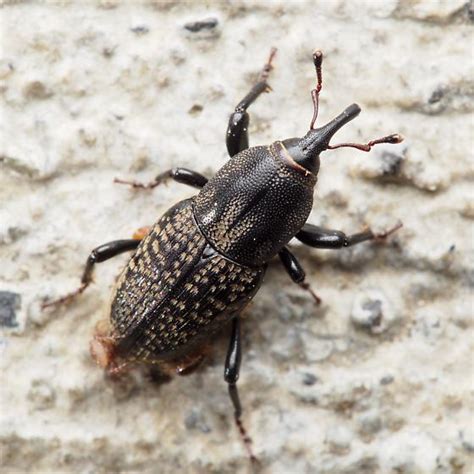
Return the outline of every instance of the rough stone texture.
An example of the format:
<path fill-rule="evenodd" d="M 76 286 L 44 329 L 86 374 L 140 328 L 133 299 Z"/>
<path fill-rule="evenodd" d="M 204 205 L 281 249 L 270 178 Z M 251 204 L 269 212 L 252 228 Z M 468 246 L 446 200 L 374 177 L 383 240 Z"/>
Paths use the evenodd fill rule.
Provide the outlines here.
<path fill-rule="evenodd" d="M 404 144 L 377 148 L 369 155 L 349 149 L 324 154 L 311 222 L 355 232 L 368 223 L 379 229 L 401 219 L 405 226 L 386 245 L 366 244 L 341 251 L 316 251 L 293 245 L 324 304 L 316 309 L 310 296 L 292 283 L 276 261 L 249 311 L 244 330 L 244 358 L 240 383 L 247 425 L 264 473 L 471 473 L 474 453 L 472 363 L 473 339 L 472 315 L 473 119 L 472 1 L 420 0 L 287 2 L 287 1 L 124 4 L 112 1 L 60 5 L 6 1 L 1 11 L 0 262 L 0 291 L 19 295 L 15 301 L 1 299 L 1 315 L 13 310 L 2 332 L 1 472 L 45 472 L 244 473 L 251 470 L 233 423 L 222 373 L 226 336 L 216 340 L 214 358 L 197 373 L 159 386 L 147 373 L 133 372 L 117 382 L 105 378 L 88 356 L 88 341 L 97 321 L 105 314 L 111 285 L 126 257 L 102 264 L 96 273 L 96 284 L 70 306 L 49 313 L 38 310 L 43 298 L 60 295 L 76 286 L 88 251 L 102 242 L 130 236 L 136 228 L 154 222 L 170 205 L 194 192 L 175 183 L 147 192 L 133 192 L 112 182 L 114 177 L 135 177 L 145 180 L 172 166 L 186 166 L 210 175 L 226 161 L 224 136 L 228 115 L 255 78 L 271 46 L 280 48 L 270 83 L 274 90 L 252 107 L 251 144 L 260 144 L 305 133 L 312 114 L 309 92 L 315 82 L 310 52 L 317 47 L 326 52 L 320 124 L 328 120 L 354 101 L 364 109 L 360 117 L 338 134 L 337 140 L 366 140 L 397 131 L 406 136 Z"/>

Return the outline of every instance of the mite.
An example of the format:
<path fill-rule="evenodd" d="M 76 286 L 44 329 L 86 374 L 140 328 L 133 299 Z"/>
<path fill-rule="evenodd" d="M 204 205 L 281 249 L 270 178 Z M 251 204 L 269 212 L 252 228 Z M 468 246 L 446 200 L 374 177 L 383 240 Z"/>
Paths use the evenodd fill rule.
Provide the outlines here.
<path fill-rule="evenodd" d="M 131 239 L 110 242 L 94 249 L 87 260 L 80 287 L 75 291 L 57 300 L 44 303 L 45 307 L 67 302 L 86 289 L 91 282 L 94 265 L 124 252 L 133 251 L 133 255 L 119 277 L 112 298 L 109 324 L 98 328 L 91 345 L 91 352 L 96 361 L 110 373 L 117 373 L 131 363 L 157 364 L 162 371 L 183 375 L 192 372 L 205 357 L 207 345 L 214 334 L 227 323 L 231 323 L 231 334 L 224 372 L 238 430 L 252 460 L 251 442 L 241 422 L 242 411 L 237 388 L 241 358 L 240 314 L 259 289 L 269 261 L 277 255 L 293 281 L 309 292 L 319 305 L 320 300 L 306 282 L 304 269 L 286 245 L 294 237 L 309 246 L 322 249 L 337 249 L 374 239 L 384 239 L 399 228 L 399 224 L 383 233 L 376 234 L 370 230 L 350 235 L 316 226 L 306 222 L 313 205 L 313 193 L 319 170 L 321 153 L 343 147 L 351 147 L 364 151 L 379 143 L 401 143 L 402 137 L 396 133 L 364 144 L 346 143 L 331 145 L 330 141 L 335 133 L 360 113 L 359 105 L 353 104 L 324 126 L 315 129 L 319 106 L 319 96 L 322 86 L 322 53 L 318 50 L 312 55 L 316 71 L 316 87 L 311 92 L 314 111 L 308 132 L 301 138 L 289 138 L 264 146 L 249 147 L 248 134 L 249 116 L 246 110 L 261 94 L 270 90 L 267 80 L 277 50 L 273 49 L 255 85 L 236 107 L 229 120 L 226 143 L 230 160 L 210 179 L 186 168 L 174 168 L 158 175 L 150 184 L 117 180 L 134 188 L 152 188 L 170 179 L 199 189 L 199 193 L 172 206 L 150 229 L 140 231 Z"/>

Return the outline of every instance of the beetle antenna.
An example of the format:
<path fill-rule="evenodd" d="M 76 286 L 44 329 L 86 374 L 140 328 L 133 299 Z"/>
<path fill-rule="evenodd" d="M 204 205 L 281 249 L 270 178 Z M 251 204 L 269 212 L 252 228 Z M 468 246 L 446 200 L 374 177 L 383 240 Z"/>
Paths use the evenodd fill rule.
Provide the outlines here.
<path fill-rule="evenodd" d="M 317 81 L 316 88 L 311 91 L 311 95 L 313 103 L 314 110 L 313 115 L 310 126 L 310 130 L 314 129 L 314 125 L 316 121 L 318 115 L 319 107 L 319 95 L 322 88 L 322 68 L 323 54 L 321 50 L 316 50 L 313 54 L 313 60 L 315 67 L 316 71 Z"/>
<path fill-rule="evenodd" d="M 385 143 L 390 144 L 396 144 L 400 143 L 405 139 L 399 134 L 392 134 L 378 139 L 372 140 L 365 144 L 347 143 L 343 143 L 335 145 L 328 145 L 327 149 L 333 149 L 345 147 L 349 147 L 358 149 L 362 151 L 369 152 L 374 145 Z"/>

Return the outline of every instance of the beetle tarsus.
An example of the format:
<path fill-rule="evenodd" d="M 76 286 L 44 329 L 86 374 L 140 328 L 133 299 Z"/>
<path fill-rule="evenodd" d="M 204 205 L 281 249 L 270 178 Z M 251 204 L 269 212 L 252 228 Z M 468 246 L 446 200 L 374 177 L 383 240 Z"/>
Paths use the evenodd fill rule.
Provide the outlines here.
<path fill-rule="evenodd" d="M 152 182 L 144 183 L 132 180 L 124 180 L 117 178 L 114 179 L 114 183 L 118 184 L 122 184 L 130 186 L 134 189 L 152 189 L 172 178 L 172 170 L 169 170 L 163 173 L 162 173 L 156 177 Z"/>
<path fill-rule="evenodd" d="M 230 397 L 234 406 L 234 420 L 239 433 L 243 443 L 251 461 L 254 462 L 258 462 L 257 458 L 254 454 L 252 448 L 252 440 L 244 426 L 241 417 L 242 411 L 236 383 L 229 383 L 228 387 Z"/>
<path fill-rule="evenodd" d="M 382 232 L 373 234 L 373 239 L 377 242 L 384 242 L 391 235 L 403 227 L 403 223 L 399 220 L 394 226 Z"/>
<path fill-rule="evenodd" d="M 310 285 L 306 282 L 301 282 L 299 285 L 305 290 L 309 292 L 313 298 L 317 306 L 321 305 L 322 301 L 322 300 L 312 289 Z"/>
<path fill-rule="evenodd" d="M 144 183 L 132 180 L 124 180 L 117 178 L 114 179 L 114 183 L 128 185 L 135 189 L 152 189 L 161 184 L 165 183 L 171 179 L 179 183 L 188 185 L 200 189 L 207 183 L 208 179 L 199 173 L 188 169 L 179 167 L 170 169 L 156 176 L 154 180 L 148 183 Z"/>
<path fill-rule="evenodd" d="M 77 289 L 61 297 L 53 300 L 47 301 L 41 304 L 41 311 L 51 307 L 55 307 L 64 304 L 69 304 L 74 298 L 82 293 L 89 286 L 90 282 L 82 283 Z"/>
<path fill-rule="evenodd" d="M 148 183 L 143 183 L 135 181 L 125 180 L 118 178 L 114 178 L 114 183 L 117 184 L 121 184 L 130 186 L 135 189 L 149 189 L 154 187 L 158 185 L 159 184 L 154 184 L 154 182 Z"/>
<path fill-rule="evenodd" d="M 235 422 L 240 435 L 249 457 L 252 463 L 258 463 L 258 459 L 253 452 L 252 447 L 252 439 L 249 437 L 240 417 L 235 414 L 234 419 Z"/>
<path fill-rule="evenodd" d="M 272 62 L 277 52 L 277 48 L 273 47 L 272 47 L 270 52 L 269 57 L 261 72 L 259 79 L 261 81 L 266 82 L 273 67 Z"/>
<path fill-rule="evenodd" d="M 117 378 L 125 374 L 130 368 L 130 362 L 126 361 L 119 364 L 112 363 L 106 370 L 107 375 L 113 378 Z"/>

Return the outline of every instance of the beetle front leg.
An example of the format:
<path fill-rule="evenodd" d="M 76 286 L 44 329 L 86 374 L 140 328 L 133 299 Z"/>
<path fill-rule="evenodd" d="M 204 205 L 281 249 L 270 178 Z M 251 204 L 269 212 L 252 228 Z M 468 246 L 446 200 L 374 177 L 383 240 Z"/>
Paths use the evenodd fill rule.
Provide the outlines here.
<path fill-rule="evenodd" d="M 104 244 L 94 249 L 90 254 L 86 262 L 81 281 L 81 285 L 74 291 L 62 297 L 55 300 L 45 302 L 41 306 L 42 309 L 64 303 L 68 303 L 75 297 L 83 292 L 89 285 L 92 281 L 92 272 L 96 263 L 100 263 L 127 251 L 134 250 L 139 246 L 141 240 L 133 239 L 127 239 L 114 241 Z"/>
<path fill-rule="evenodd" d="M 305 224 L 301 230 L 294 236 L 303 243 L 314 248 L 325 249 L 337 249 L 345 247 L 349 247 L 356 244 L 367 241 L 374 240 L 382 241 L 402 227 L 403 224 L 400 222 L 386 231 L 379 233 L 375 233 L 369 229 L 363 232 L 350 235 L 347 235 L 342 231 L 327 229 L 311 224 Z"/>
<path fill-rule="evenodd" d="M 235 317 L 232 321 L 232 326 L 231 337 L 225 363 L 224 378 L 228 385 L 229 396 L 230 396 L 234 409 L 234 419 L 244 444 L 252 462 L 258 461 L 253 453 L 251 447 L 252 440 L 248 435 L 241 420 L 242 409 L 236 383 L 239 377 L 241 358 L 241 340 L 240 321 L 239 317 Z"/>
<path fill-rule="evenodd" d="M 305 290 L 309 292 L 314 299 L 317 305 L 321 304 L 322 300 L 311 288 L 309 284 L 305 280 L 306 274 L 297 258 L 285 247 L 279 252 L 279 256 L 285 268 L 292 280 Z"/>
<path fill-rule="evenodd" d="M 248 94 L 239 102 L 229 119 L 226 137 L 226 146 L 230 157 L 249 147 L 248 133 L 249 117 L 247 110 L 250 105 L 264 92 L 270 91 L 271 89 L 267 82 L 269 74 L 273 67 L 272 61 L 276 53 L 276 48 L 272 48 L 268 59 L 260 75 L 259 80 L 252 88 Z"/>
<path fill-rule="evenodd" d="M 148 183 L 143 183 L 136 181 L 123 180 L 117 178 L 113 179 L 115 183 L 128 185 L 136 189 L 151 189 L 170 180 L 171 179 L 179 183 L 188 185 L 200 189 L 207 183 L 208 179 L 199 173 L 185 168 L 176 167 L 166 171 L 156 176 L 154 180 Z"/>

